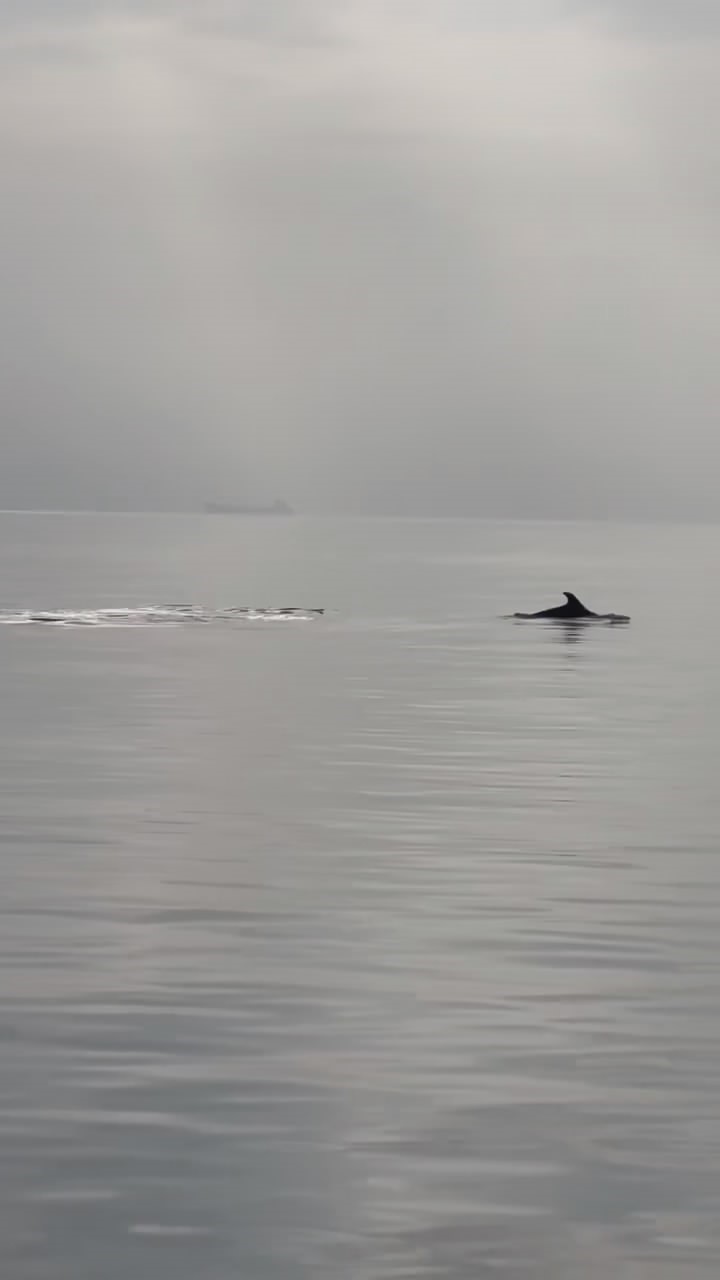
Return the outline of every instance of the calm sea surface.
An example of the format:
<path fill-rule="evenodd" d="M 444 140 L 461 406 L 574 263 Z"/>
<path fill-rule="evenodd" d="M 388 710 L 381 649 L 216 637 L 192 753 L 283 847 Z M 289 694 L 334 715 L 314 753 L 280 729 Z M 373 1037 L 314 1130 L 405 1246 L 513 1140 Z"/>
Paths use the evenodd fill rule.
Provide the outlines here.
<path fill-rule="evenodd" d="M 0 515 L 0 528 L 0 1116 L 0 1274 L 11 1280 L 555 1280 L 717 1280 L 720 1270 L 720 536 L 718 528 L 510 523 Z M 567 588 L 594 608 L 632 614 L 629 628 L 516 623 L 500 615 L 556 603 Z M 325 606 L 321 620 L 246 620 L 232 606 Z M 26 611 L 78 611 L 77 625 L 25 623 Z M 166 605 L 168 612 L 97 614 Z"/>

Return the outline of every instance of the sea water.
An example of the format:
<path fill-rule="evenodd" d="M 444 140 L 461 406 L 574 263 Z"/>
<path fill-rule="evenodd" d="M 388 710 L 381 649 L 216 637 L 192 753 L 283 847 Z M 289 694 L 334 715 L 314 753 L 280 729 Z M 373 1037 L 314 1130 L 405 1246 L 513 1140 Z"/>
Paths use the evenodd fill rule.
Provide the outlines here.
<path fill-rule="evenodd" d="M 715 1280 L 720 1271 L 720 679 L 717 527 L 153 516 L 3 515 L 0 522 L 0 784 L 0 1259 L 7 1280 L 474 1280 L 497 1276 L 561 1280 Z M 557 604 L 569 589 L 596 611 L 631 614 L 627 627 L 535 625 L 502 616 Z"/>

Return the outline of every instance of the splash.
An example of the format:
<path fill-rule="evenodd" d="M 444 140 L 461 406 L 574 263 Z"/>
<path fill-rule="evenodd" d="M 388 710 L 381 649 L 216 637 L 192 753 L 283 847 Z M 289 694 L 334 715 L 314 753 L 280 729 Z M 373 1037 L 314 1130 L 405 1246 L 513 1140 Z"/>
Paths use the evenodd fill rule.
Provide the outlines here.
<path fill-rule="evenodd" d="M 7 609 L 0 610 L 0 625 L 39 625 L 61 627 L 117 627 L 178 626 L 192 624 L 240 624 L 282 622 L 312 622 L 324 614 L 324 609 L 294 607 L 274 608 L 233 607 L 222 609 L 210 609 L 195 605 L 158 606 L 151 605 L 135 608 L 113 608 L 74 610 L 55 609 L 51 610 Z"/>

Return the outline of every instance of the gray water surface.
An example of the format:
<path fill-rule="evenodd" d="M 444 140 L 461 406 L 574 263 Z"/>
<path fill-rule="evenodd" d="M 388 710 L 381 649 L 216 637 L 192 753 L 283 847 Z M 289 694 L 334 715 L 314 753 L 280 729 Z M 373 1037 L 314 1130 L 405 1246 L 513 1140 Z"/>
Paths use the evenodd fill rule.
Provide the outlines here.
<path fill-rule="evenodd" d="M 0 625 L 0 826 L 2 878 L 0 941 L 0 1253 L 7 1280 L 474 1280 L 497 1276 L 563 1280 L 715 1280 L 720 1272 L 720 661 L 720 598 L 713 588 L 720 529 L 696 527 L 10 515 L 0 516 L 0 610 L 81 613 L 78 624 Z M 575 591 L 594 609 L 632 614 L 629 628 L 516 623 L 500 615 L 559 602 L 562 589 Z M 226 615 L 234 606 L 325 606 L 323 618 L 249 620 Z M 114 620 L 94 611 L 189 607 L 194 616 Z"/>

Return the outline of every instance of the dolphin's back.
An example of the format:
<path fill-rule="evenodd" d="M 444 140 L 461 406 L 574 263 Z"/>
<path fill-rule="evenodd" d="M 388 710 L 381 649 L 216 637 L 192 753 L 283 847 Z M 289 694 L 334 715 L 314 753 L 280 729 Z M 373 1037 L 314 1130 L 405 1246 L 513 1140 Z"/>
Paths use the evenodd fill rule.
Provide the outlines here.
<path fill-rule="evenodd" d="M 571 592 L 564 592 L 566 599 L 566 604 L 543 610 L 527 615 L 517 615 L 530 617 L 565 618 L 592 617 L 598 616 L 583 605 L 581 601 Z"/>

